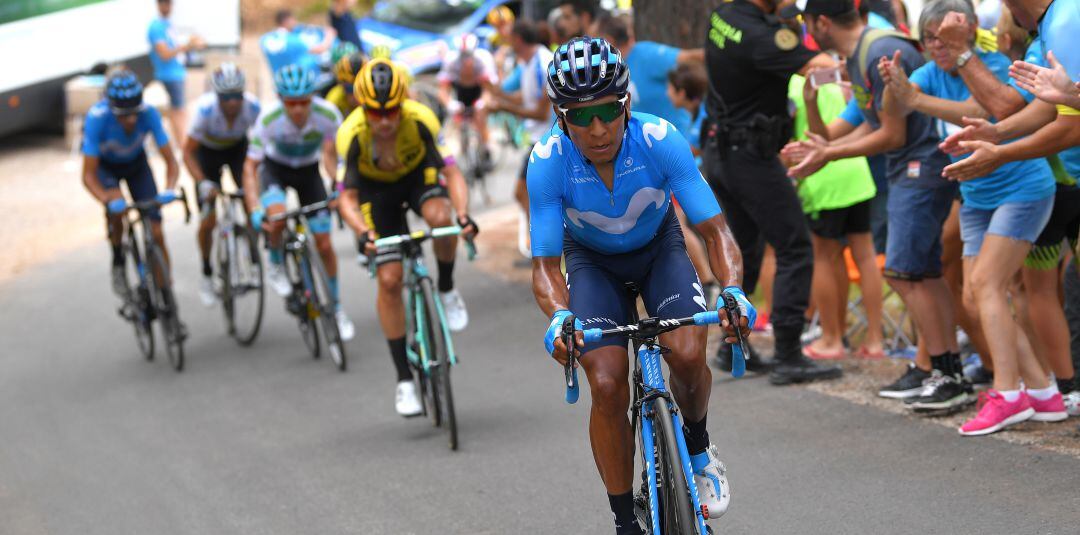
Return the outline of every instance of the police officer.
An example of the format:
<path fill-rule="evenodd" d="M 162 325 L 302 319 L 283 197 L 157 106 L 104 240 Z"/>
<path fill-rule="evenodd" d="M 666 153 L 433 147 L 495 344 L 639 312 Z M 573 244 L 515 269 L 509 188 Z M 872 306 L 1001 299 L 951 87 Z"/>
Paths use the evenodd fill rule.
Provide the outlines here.
<path fill-rule="evenodd" d="M 702 130 L 704 166 L 710 182 L 723 207 L 745 259 L 743 287 L 750 291 L 756 286 L 766 242 L 776 251 L 776 272 L 771 316 L 775 335 L 775 353 L 770 380 L 774 385 L 840 377 L 839 367 L 820 365 L 802 355 L 800 336 L 809 299 L 812 274 L 812 251 L 807 227 L 794 186 L 777 154 L 791 135 L 793 126 L 786 93 L 791 74 L 805 75 L 810 69 L 838 67 L 832 57 L 808 50 L 801 44 L 799 36 L 773 15 L 779 5 L 775 0 L 735 0 L 721 4 L 710 16 L 705 44 L 706 63 L 709 71 L 710 90 L 707 100 L 708 120 Z M 724 345 L 718 355 L 720 369 L 730 370 L 730 348 Z M 746 362 L 750 370 L 764 371 L 771 366 L 757 357 Z"/>

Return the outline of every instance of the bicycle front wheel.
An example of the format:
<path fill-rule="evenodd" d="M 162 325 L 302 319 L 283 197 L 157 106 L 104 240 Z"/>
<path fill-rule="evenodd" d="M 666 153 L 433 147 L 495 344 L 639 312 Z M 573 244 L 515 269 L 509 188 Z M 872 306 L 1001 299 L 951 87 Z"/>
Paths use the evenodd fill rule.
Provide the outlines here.
<path fill-rule="evenodd" d="M 229 271 L 223 276 L 228 280 L 230 325 L 232 334 L 239 344 L 246 346 L 252 344 L 259 332 L 263 313 L 264 301 L 263 267 L 258 249 L 258 236 L 248 225 L 235 225 L 229 258 Z"/>
<path fill-rule="evenodd" d="M 134 232 L 130 232 L 128 242 L 124 245 L 125 251 L 125 277 L 127 282 L 128 292 L 124 306 L 127 310 L 125 315 L 133 325 L 137 344 L 140 351 L 146 360 L 153 361 L 155 352 L 155 341 L 152 327 L 153 311 L 153 305 L 148 289 L 150 282 L 150 277 L 146 275 L 140 267 L 142 263 L 134 239 Z"/>
<path fill-rule="evenodd" d="M 166 351 L 170 365 L 178 372 L 183 371 L 185 355 L 183 346 L 185 335 L 179 316 L 178 305 L 173 294 L 169 266 L 165 261 L 162 250 L 156 245 L 152 245 L 148 256 L 150 261 L 149 267 L 155 281 L 156 292 L 159 297 L 158 304 L 158 314 L 164 335 Z"/>
<path fill-rule="evenodd" d="M 432 343 L 430 347 L 429 377 L 435 403 L 435 411 L 441 411 L 441 419 L 449 434 L 449 446 L 451 450 L 458 450 L 458 432 L 451 383 L 451 368 L 445 339 L 447 328 L 438 310 L 432 279 L 423 279 L 420 285 L 428 318 L 430 318 L 430 330 Z"/>
<path fill-rule="evenodd" d="M 336 308 L 336 303 L 329 284 L 329 276 L 314 245 L 314 240 L 310 240 L 308 252 L 309 260 L 312 266 L 314 295 L 312 299 L 317 309 L 320 320 L 322 333 L 326 343 L 328 352 L 339 371 L 344 372 L 347 368 L 347 360 L 344 341 L 342 340 L 335 316 Z"/>
<path fill-rule="evenodd" d="M 661 397 L 654 400 L 653 426 L 655 441 L 657 464 L 658 489 L 661 523 L 665 535 L 699 535 L 696 512 L 694 511 L 678 448 L 676 433 L 683 430 L 675 429 L 670 406 L 667 399 Z"/>

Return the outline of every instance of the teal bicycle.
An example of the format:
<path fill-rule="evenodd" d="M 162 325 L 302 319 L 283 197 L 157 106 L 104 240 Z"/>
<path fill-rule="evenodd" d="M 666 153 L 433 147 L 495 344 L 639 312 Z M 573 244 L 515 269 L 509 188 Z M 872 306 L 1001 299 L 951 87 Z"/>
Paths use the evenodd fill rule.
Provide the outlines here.
<path fill-rule="evenodd" d="M 422 244 L 429 239 L 460 235 L 462 228 L 458 226 L 450 226 L 377 239 L 374 244 L 380 253 L 399 251 L 405 268 L 403 282 L 406 312 L 406 352 L 421 400 L 423 414 L 430 418 L 434 426 L 448 429 L 450 450 L 458 450 L 458 433 L 450 370 L 458 362 L 442 303 L 437 297 L 433 281 L 424 262 Z M 469 260 L 475 259 L 475 245 L 466 239 L 466 244 Z M 376 269 L 374 257 L 367 256 L 370 277 L 374 277 Z"/>

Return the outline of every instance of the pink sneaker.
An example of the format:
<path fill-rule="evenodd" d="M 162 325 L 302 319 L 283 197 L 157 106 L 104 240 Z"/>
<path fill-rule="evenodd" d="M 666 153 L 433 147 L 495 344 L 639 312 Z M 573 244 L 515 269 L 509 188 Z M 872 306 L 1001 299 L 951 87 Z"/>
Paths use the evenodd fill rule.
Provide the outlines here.
<path fill-rule="evenodd" d="M 959 433 L 966 436 L 974 436 L 990 434 L 1006 427 L 1030 419 L 1035 412 L 1026 393 L 1021 392 L 1019 399 L 1012 403 L 1007 402 L 998 391 L 991 389 L 979 394 L 979 409 L 976 417 L 963 424 L 959 429 Z"/>
<path fill-rule="evenodd" d="M 1054 422 L 1062 421 L 1068 418 L 1068 414 L 1064 403 L 1063 396 L 1059 393 L 1055 393 L 1052 397 L 1044 401 L 1040 401 L 1033 397 L 1027 396 L 1030 400 L 1031 405 L 1035 412 L 1031 417 L 1031 421 Z"/>

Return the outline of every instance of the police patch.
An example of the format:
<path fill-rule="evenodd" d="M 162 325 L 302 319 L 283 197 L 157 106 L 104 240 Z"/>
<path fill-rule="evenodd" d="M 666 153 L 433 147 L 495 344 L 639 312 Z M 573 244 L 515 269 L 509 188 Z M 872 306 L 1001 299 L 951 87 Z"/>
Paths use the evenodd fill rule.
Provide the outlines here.
<path fill-rule="evenodd" d="M 781 28 L 775 33 L 774 42 L 779 49 L 786 51 L 794 49 L 798 44 L 798 37 L 793 31 L 787 28 Z"/>

